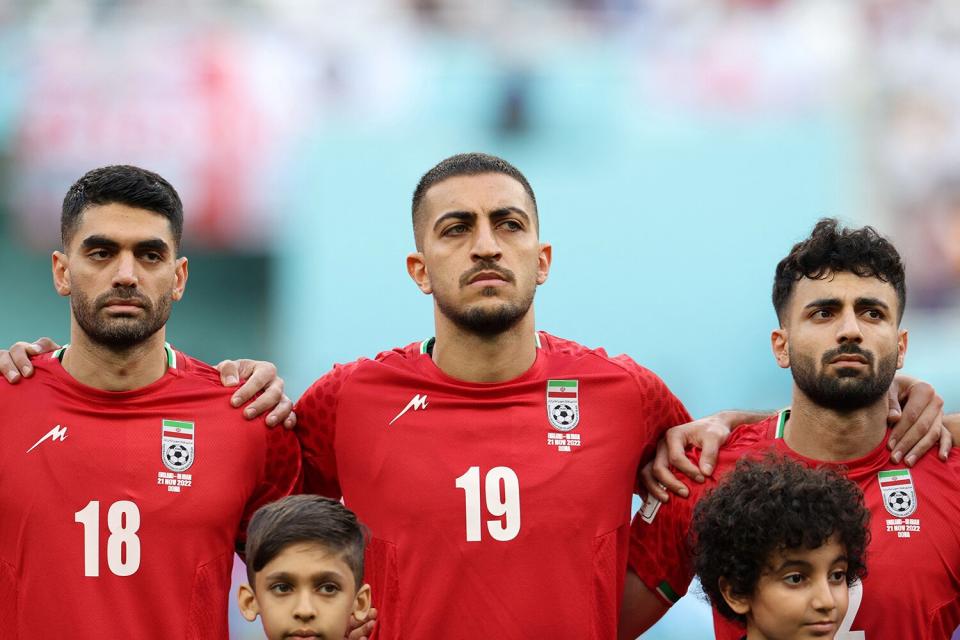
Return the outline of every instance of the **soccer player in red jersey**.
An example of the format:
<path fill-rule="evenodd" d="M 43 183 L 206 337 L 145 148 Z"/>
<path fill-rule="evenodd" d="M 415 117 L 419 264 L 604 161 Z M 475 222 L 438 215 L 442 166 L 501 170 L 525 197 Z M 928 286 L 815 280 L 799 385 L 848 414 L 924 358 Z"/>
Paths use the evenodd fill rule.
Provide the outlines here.
<path fill-rule="evenodd" d="M 245 423 L 215 369 L 171 348 L 165 341 L 165 325 L 174 302 L 183 296 L 188 274 L 186 258 L 178 255 L 183 208 L 173 187 L 160 176 L 135 167 L 115 166 L 91 171 L 71 187 L 64 201 L 61 226 L 63 250 L 53 253 L 54 285 L 71 303 L 71 345 L 33 360 L 34 374 L 30 384 L 0 385 L 0 623 L 3 638 L 227 638 L 227 604 L 233 555 L 254 509 L 295 489 L 302 455 L 291 431 Z"/>
<path fill-rule="evenodd" d="M 532 299 L 550 271 L 551 247 L 539 241 L 537 207 L 532 189 L 521 173 L 503 160 L 481 154 L 463 154 L 443 161 L 425 175 L 413 195 L 413 219 L 417 251 L 408 257 L 408 272 L 421 291 L 434 297 L 436 337 L 334 369 L 315 383 L 298 402 L 306 490 L 344 500 L 372 530 L 366 575 L 381 610 L 378 638 L 431 638 L 441 630 L 460 638 L 613 638 L 626 564 L 631 495 L 637 487 L 637 465 L 648 458 L 664 429 L 690 419 L 680 403 L 656 376 L 623 355 L 615 357 L 535 330 Z M 703 445 L 705 462 L 731 427 L 744 421 L 744 413 L 733 412 L 673 432 Z M 939 427 L 905 435 L 898 447 L 928 449 L 939 434 Z M 10 374 L 8 354 L 0 350 L 0 373 Z M 905 407 L 904 415 L 929 403 Z M 915 390 L 908 402 L 924 397 Z"/>
<path fill-rule="evenodd" d="M 837 632 L 837 640 L 892 638 L 944 639 L 960 624 L 960 452 L 952 448 L 945 463 L 928 456 L 920 459 L 912 468 L 891 462 L 885 444 L 887 429 L 885 392 L 907 353 L 907 332 L 899 327 L 905 303 L 904 269 L 896 249 L 870 227 L 842 230 L 834 220 L 825 220 L 777 266 L 773 298 L 781 326 L 772 333 L 773 352 L 780 367 L 792 369 L 794 384 L 791 408 L 757 424 L 738 427 L 721 450 L 714 478 L 721 478 L 743 456 L 759 456 L 771 449 L 812 466 L 835 465 L 862 489 L 871 517 L 868 575 L 850 591 L 850 607 Z M 689 547 L 677 542 L 687 539 L 694 503 L 716 480 L 693 486 L 691 500 L 648 501 L 634 521 L 621 638 L 632 638 L 652 623 L 686 590 L 692 576 Z M 721 640 L 741 638 L 743 630 L 715 614 L 716 635 Z M 960 417 L 955 414 L 943 420 L 955 431 Z"/>
<path fill-rule="evenodd" d="M 413 196 L 413 220 L 417 251 L 407 258 L 408 273 L 421 291 L 433 296 L 436 337 L 336 368 L 316 382 L 297 403 L 307 491 L 342 498 L 371 529 L 367 573 L 379 611 L 379 640 L 433 638 L 439 630 L 458 638 L 614 638 L 626 563 L 631 495 L 636 490 L 638 466 L 648 458 L 664 429 L 690 420 L 685 410 L 660 379 L 625 356 L 614 356 L 535 330 L 532 302 L 537 286 L 547 281 L 552 247 L 539 241 L 536 199 L 524 175 L 499 158 L 466 153 L 443 161 L 423 176 Z"/>

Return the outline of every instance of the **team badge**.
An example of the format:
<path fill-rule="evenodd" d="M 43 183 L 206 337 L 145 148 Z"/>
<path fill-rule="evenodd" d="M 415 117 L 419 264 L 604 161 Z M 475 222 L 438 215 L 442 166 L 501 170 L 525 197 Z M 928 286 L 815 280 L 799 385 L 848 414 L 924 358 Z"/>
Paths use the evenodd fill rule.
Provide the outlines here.
<path fill-rule="evenodd" d="M 579 421 L 578 390 L 578 380 L 548 380 L 546 398 L 547 412 L 550 423 L 555 429 L 564 432 L 574 429 Z"/>
<path fill-rule="evenodd" d="M 194 461 L 194 422 L 188 422 L 163 419 L 162 424 L 162 461 L 167 468 L 175 472 L 182 472 L 190 468 Z"/>
<path fill-rule="evenodd" d="M 877 475 L 882 495 L 883 503 L 888 513 L 897 518 L 905 518 L 914 513 L 917 507 L 917 498 L 909 469 L 899 469 L 895 470 L 881 471 Z"/>

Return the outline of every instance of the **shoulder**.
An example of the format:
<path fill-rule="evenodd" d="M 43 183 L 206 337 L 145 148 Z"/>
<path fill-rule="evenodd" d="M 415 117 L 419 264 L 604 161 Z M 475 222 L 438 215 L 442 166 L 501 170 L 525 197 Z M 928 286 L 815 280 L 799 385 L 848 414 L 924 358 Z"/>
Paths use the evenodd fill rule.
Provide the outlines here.
<path fill-rule="evenodd" d="M 373 358 L 362 358 L 346 363 L 337 363 L 326 373 L 314 382 L 304 393 L 298 402 L 298 412 L 302 408 L 311 409 L 313 405 L 333 403 L 347 384 L 360 372 L 374 376 L 389 369 L 408 368 L 422 355 L 423 343 L 419 342 L 381 352 Z"/>
<path fill-rule="evenodd" d="M 21 379 L 15 384 L 11 384 L 5 379 L 0 379 L 0 402 L 8 403 L 15 400 L 21 402 L 28 397 L 36 398 L 46 393 L 52 388 L 56 388 L 59 383 L 56 368 L 62 368 L 57 358 L 51 353 L 30 356 L 30 361 L 34 368 L 34 374 L 29 378 Z M 16 405 L 8 405 L 12 408 Z"/>
<path fill-rule="evenodd" d="M 177 374 L 182 381 L 193 389 L 217 394 L 230 395 L 234 392 L 233 388 L 225 387 L 221 381 L 219 372 L 212 366 L 200 360 L 181 352 L 177 351 L 178 358 L 177 363 Z"/>
<path fill-rule="evenodd" d="M 625 354 L 610 356 L 603 347 L 587 347 L 576 342 L 554 336 L 546 332 L 540 331 L 538 335 L 539 344 L 550 357 L 558 359 L 566 358 L 580 361 L 583 366 L 619 372 L 636 379 L 640 384 L 666 388 L 665 384 L 656 374 L 639 364 L 629 356 Z"/>

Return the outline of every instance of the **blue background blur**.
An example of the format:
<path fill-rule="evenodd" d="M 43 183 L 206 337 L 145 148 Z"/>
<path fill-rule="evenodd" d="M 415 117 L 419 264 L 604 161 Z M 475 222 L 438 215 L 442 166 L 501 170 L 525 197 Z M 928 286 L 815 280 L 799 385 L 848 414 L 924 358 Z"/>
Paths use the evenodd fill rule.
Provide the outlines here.
<path fill-rule="evenodd" d="M 160 171 L 182 191 L 191 223 L 184 248 L 192 266 L 187 298 L 176 307 L 167 335 L 178 348 L 211 362 L 242 356 L 275 360 L 294 398 L 331 365 L 432 336 L 432 306 L 405 275 L 404 258 L 413 248 L 408 200 L 420 175 L 448 154 L 476 149 L 501 155 L 524 171 L 538 194 L 542 239 L 554 245 L 553 272 L 536 300 L 539 329 L 633 357 L 662 376 L 695 416 L 733 407 L 771 409 L 789 402 L 790 378 L 771 359 L 768 337 L 776 322 L 769 300 L 774 265 L 824 215 L 876 226 L 900 246 L 911 274 L 911 302 L 903 324 L 912 331 L 906 371 L 934 383 L 954 411 L 960 409 L 960 203 L 956 168 L 960 92 L 948 72 L 959 47 L 941 23 L 960 24 L 957 10 L 944 3 L 876 2 L 699 1 L 461 2 L 430 1 L 369 3 L 72 1 L 21 3 L 0 0 L 0 336 L 0 344 L 44 335 L 68 337 L 68 307 L 50 285 L 49 252 L 56 247 L 59 201 L 71 182 L 93 166 L 130 161 Z M 710 637 L 709 613 L 689 596 L 647 638 Z M 257 628 L 238 620 L 235 637 L 260 637 Z"/>

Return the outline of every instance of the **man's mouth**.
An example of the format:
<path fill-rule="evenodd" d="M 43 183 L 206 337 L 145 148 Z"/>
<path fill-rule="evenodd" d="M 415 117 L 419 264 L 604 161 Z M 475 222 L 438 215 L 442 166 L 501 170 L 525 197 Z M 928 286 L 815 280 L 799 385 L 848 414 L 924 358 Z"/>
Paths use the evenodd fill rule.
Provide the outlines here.
<path fill-rule="evenodd" d="M 468 280 L 468 284 L 483 286 L 498 286 L 504 283 L 508 282 L 508 278 L 498 272 L 492 271 L 483 271 L 473 276 Z"/>

